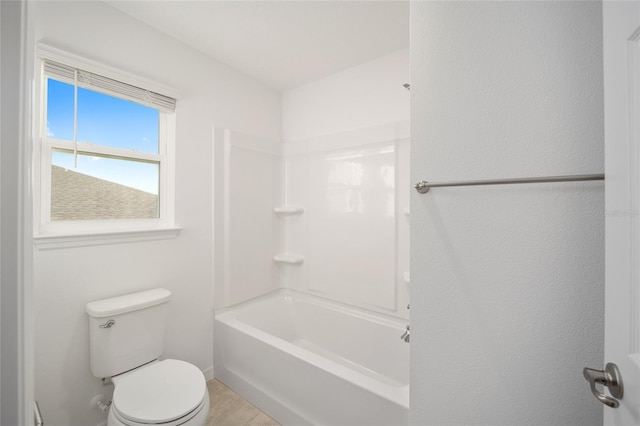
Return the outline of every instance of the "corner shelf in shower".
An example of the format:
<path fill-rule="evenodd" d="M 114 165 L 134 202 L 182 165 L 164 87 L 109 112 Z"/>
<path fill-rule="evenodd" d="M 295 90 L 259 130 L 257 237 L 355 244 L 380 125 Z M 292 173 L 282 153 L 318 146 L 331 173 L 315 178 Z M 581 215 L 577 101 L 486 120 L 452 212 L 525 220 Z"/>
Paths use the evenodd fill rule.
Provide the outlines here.
<path fill-rule="evenodd" d="M 405 283 L 409 284 L 410 282 L 410 273 L 408 272 L 404 272 L 403 275 L 403 279 Z"/>
<path fill-rule="evenodd" d="M 279 215 L 285 216 L 286 215 L 295 215 L 302 214 L 304 211 L 304 207 L 292 206 L 283 206 L 279 207 L 274 207 L 274 212 Z"/>
<path fill-rule="evenodd" d="M 273 260 L 278 263 L 287 264 L 298 265 L 303 263 L 304 261 L 304 257 L 299 255 L 291 254 L 280 254 L 273 257 Z"/>

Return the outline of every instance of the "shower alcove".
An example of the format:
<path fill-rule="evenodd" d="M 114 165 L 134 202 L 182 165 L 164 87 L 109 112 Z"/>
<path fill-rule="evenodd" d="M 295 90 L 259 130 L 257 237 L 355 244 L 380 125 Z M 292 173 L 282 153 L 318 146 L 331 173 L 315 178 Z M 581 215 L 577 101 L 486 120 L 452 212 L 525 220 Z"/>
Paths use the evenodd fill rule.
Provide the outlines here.
<path fill-rule="evenodd" d="M 378 415 L 379 420 L 406 423 L 408 412 L 408 344 L 399 340 L 408 321 L 409 275 L 409 93 L 403 85 L 409 78 L 409 57 L 406 49 L 283 93 L 283 140 L 270 140 L 228 129 L 214 129 L 214 216 L 215 277 L 214 375 L 282 423 L 335 424 L 337 418 L 324 418 L 312 408 L 321 403 L 312 397 L 317 381 L 337 380 L 335 386 L 325 391 L 381 407 L 389 403 L 389 417 Z M 395 364 L 405 382 L 379 372 L 360 375 L 369 370 L 367 359 L 379 365 Z M 374 419 L 344 412 L 344 421 L 353 424 L 375 424 Z M 370 356 L 358 357 L 343 346 L 369 347 Z M 287 384 L 270 376 L 275 370 L 295 377 L 295 382 Z M 366 343 L 368 334 L 386 337 L 376 342 Z M 294 316 L 280 315 L 274 310 L 284 310 Z M 374 352 L 381 360 L 372 361 Z M 313 367 L 299 369 L 302 364 Z"/>

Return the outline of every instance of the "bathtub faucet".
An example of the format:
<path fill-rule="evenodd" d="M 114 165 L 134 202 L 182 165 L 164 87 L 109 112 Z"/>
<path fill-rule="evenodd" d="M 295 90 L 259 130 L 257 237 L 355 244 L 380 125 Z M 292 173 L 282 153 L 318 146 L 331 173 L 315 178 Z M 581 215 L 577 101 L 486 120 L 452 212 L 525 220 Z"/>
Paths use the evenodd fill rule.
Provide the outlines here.
<path fill-rule="evenodd" d="M 406 327 L 406 331 L 402 334 L 401 339 L 408 343 L 410 342 L 410 327 L 408 324 Z"/>

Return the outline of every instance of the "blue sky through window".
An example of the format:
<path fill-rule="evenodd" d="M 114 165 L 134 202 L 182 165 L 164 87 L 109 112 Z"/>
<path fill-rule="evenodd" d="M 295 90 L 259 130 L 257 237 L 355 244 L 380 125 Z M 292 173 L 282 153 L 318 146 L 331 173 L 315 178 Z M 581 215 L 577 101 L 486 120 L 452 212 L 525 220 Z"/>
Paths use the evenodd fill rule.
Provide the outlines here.
<path fill-rule="evenodd" d="M 78 88 L 78 114 L 77 118 L 78 138 L 78 150 L 82 151 L 84 144 L 90 144 L 149 153 L 158 153 L 159 127 L 159 111 L 153 108 L 83 88 Z M 78 156 L 78 168 L 74 170 L 73 156 L 66 154 L 55 152 L 52 159 L 53 164 L 96 177 L 152 193 L 158 194 L 158 165 L 133 161 L 111 160 L 95 156 Z M 48 78 L 47 107 L 47 135 L 52 138 L 73 141 L 73 130 L 74 90 L 73 85 Z"/>

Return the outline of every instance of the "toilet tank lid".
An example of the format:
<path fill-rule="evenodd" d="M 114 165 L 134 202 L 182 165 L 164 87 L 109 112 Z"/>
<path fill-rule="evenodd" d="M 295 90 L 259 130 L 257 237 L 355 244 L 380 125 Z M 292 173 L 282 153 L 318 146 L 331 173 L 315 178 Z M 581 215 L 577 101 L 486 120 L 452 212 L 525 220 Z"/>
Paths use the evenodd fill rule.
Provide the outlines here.
<path fill-rule="evenodd" d="M 116 315 L 132 311 L 157 305 L 168 301 L 171 295 L 171 291 L 161 288 L 158 288 L 150 290 L 101 300 L 87 303 L 86 308 L 86 312 L 89 316 L 98 318 Z"/>

